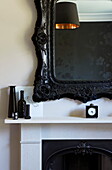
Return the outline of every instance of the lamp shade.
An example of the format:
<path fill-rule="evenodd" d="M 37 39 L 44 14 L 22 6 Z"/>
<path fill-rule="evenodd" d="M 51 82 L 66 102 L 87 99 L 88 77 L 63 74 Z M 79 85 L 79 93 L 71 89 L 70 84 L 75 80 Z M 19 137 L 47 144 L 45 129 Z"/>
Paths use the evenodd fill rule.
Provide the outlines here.
<path fill-rule="evenodd" d="M 58 29 L 74 29 L 79 27 L 80 25 L 78 16 L 76 4 L 71 2 L 59 2 L 61 3 L 56 3 L 56 15 L 55 28 Z"/>

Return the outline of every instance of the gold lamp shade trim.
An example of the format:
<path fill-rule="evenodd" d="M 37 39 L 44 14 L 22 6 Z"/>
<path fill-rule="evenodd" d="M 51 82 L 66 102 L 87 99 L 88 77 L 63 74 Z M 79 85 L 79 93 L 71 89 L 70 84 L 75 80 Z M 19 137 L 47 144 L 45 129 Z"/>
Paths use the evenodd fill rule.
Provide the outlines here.
<path fill-rule="evenodd" d="M 55 29 L 74 29 L 79 27 L 79 25 L 73 24 L 55 24 Z"/>

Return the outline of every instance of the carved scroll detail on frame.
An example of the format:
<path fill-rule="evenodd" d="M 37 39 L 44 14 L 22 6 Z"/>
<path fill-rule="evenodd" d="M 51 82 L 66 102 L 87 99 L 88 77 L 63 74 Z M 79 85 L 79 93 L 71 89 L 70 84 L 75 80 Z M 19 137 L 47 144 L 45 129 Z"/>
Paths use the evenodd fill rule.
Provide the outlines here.
<path fill-rule="evenodd" d="M 40 102 L 42 101 L 59 99 L 65 97 L 67 97 L 75 100 L 76 99 L 85 102 L 103 97 L 106 97 L 112 99 L 112 80 L 104 81 L 96 81 L 98 82 L 92 81 L 60 81 L 55 79 L 53 70 L 54 70 L 53 66 L 54 50 L 55 46 L 54 45 L 54 14 L 55 4 L 58 0 L 34 0 L 38 15 L 37 20 L 35 26 L 35 31 L 32 37 L 32 40 L 35 46 L 36 53 L 38 60 L 38 65 L 35 76 L 33 100 L 36 102 Z"/>

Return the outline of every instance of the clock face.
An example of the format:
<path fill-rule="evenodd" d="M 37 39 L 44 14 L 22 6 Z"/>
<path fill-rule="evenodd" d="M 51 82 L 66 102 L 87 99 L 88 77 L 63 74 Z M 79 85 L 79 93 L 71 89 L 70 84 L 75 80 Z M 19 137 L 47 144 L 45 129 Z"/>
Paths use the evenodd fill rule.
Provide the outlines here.
<path fill-rule="evenodd" d="M 98 118 L 98 106 L 93 105 L 91 104 L 90 106 L 86 106 L 86 118 Z"/>
<path fill-rule="evenodd" d="M 96 113 L 96 109 L 94 108 L 89 108 L 88 111 L 88 113 L 90 116 L 94 116 Z"/>

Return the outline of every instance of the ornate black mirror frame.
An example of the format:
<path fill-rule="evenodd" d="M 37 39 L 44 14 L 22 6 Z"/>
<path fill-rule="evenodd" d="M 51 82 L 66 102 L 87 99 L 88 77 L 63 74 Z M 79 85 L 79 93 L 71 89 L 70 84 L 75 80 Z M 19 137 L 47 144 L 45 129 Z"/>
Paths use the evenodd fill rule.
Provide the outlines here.
<path fill-rule="evenodd" d="M 60 81 L 56 80 L 53 74 L 53 66 L 54 46 L 54 26 L 53 28 L 54 22 L 54 15 L 55 3 L 59 0 L 35 0 L 36 10 L 37 8 L 38 16 L 37 21 L 35 27 L 35 31 L 32 37 L 32 40 L 35 46 L 36 53 L 38 60 L 38 65 L 35 76 L 33 100 L 36 102 L 59 99 L 65 97 L 79 100 L 83 102 L 85 102 L 103 97 L 106 97 L 112 99 L 112 80 L 104 81 Z"/>

